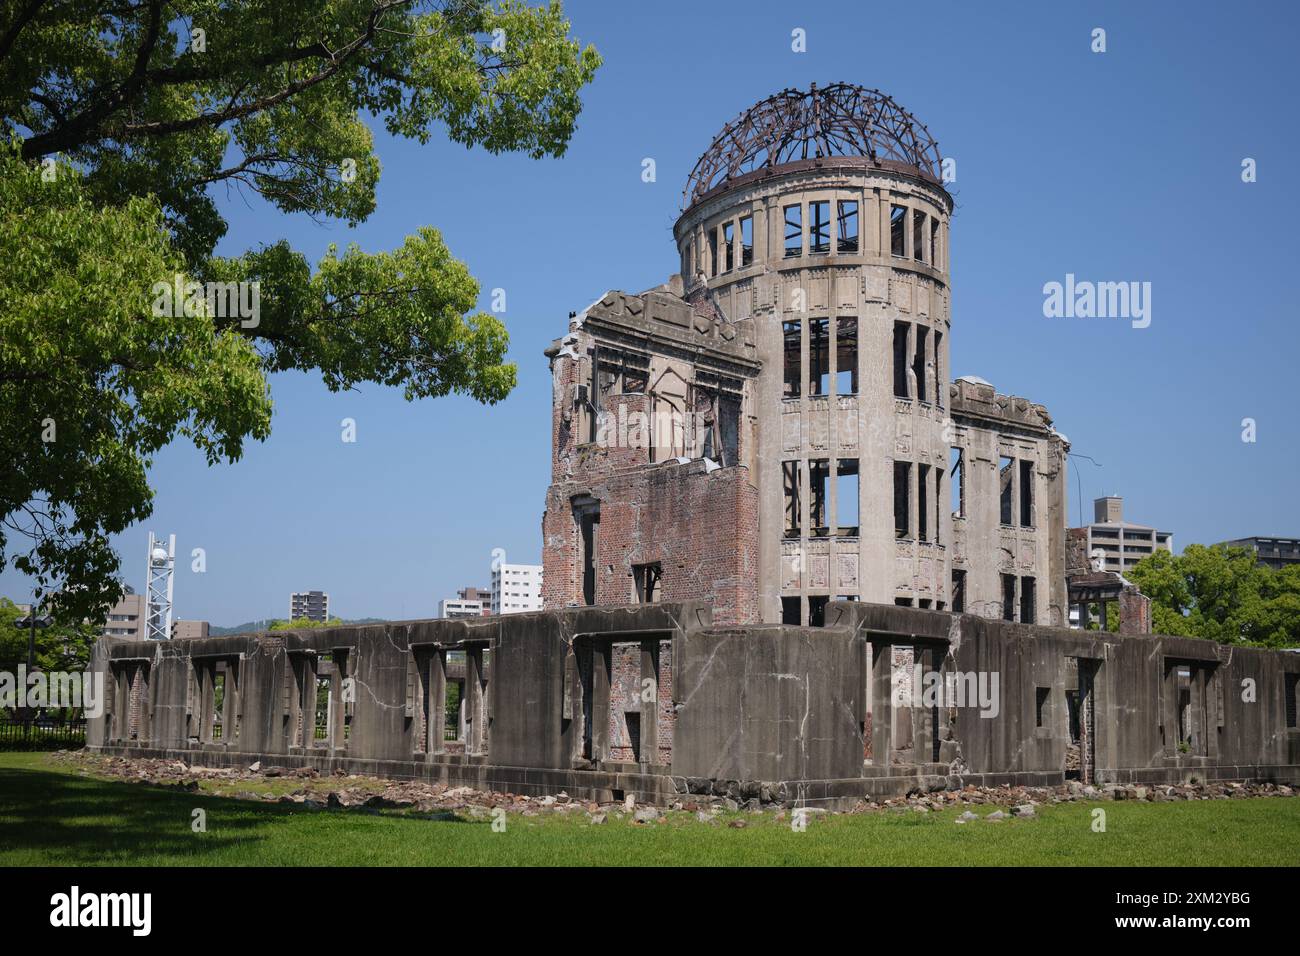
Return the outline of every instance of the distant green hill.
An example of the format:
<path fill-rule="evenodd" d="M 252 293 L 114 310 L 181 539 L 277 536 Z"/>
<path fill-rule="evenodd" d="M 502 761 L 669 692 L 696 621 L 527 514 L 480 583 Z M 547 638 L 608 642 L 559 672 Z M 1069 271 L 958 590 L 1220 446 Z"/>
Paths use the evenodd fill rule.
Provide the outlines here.
<path fill-rule="evenodd" d="M 282 619 L 269 618 L 259 621 L 252 621 L 229 627 L 210 626 L 210 636 L 225 636 L 244 633 L 255 632 L 269 628 L 275 622 Z M 368 617 L 359 619 L 343 619 L 342 624 L 360 624 L 383 623 L 386 619 Z"/>

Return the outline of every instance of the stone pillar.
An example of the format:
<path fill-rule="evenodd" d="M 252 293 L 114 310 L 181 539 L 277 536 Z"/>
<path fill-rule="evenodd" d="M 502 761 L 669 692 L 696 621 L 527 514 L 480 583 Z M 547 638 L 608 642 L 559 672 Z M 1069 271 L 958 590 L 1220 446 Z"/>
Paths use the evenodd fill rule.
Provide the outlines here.
<path fill-rule="evenodd" d="M 427 663 L 428 673 L 426 709 L 426 751 L 431 754 L 445 752 L 446 691 L 446 664 L 445 651 L 436 650 L 429 655 Z"/>
<path fill-rule="evenodd" d="M 640 650 L 640 686 L 637 691 L 640 704 L 640 764 L 644 769 L 659 762 L 658 727 L 658 711 L 659 682 L 658 671 L 659 641 L 657 637 L 641 641 Z"/>
<path fill-rule="evenodd" d="M 610 687 L 610 656 L 611 648 L 607 642 L 593 642 L 592 655 L 591 759 L 597 762 L 607 760 L 609 755 Z"/>
<path fill-rule="evenodd" d="M 482 715 L 482 647 L 467 647 L 465 653 L 466 658 L 464 688 L 464 699 L 462 704 L 465 726 L 465 753 L 468 755 L 481 753 L 485 743 Z"/>
<path fill-rule="evenodd" d="M 872 739 L 873 765 L 887 768 L 892 764 L 893 743 L 894 703 L 892 673 L 893 646 L 889 644 L 872 644 L 873 675 L 872 700 Z"/>

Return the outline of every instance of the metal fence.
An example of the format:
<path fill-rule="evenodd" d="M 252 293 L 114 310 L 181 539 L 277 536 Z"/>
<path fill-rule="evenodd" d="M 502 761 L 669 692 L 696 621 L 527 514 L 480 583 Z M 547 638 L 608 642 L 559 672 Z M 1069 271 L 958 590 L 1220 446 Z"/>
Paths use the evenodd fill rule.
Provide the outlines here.
<path fill-rule="evenodd" d="M 0 751 L 35 751 L 82 748 L 85 744 L 86 722 L 84 717 L 71 718 L 42 716 L 27 720 L 8 715 L 0 715 Z"/>

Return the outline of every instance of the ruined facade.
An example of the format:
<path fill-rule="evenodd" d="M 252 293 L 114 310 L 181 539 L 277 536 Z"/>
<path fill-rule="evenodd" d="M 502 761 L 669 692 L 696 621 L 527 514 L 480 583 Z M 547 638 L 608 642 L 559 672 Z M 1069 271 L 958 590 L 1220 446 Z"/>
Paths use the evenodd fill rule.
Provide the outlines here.
<path fill-rule="evenodd" d="M 659 600 L 709 600 L 720 623 L 821 624 L 828 602 L 839 599 L 961 610 L 1028 623 L 1064 623 L 1065 443 L 1042 406 L 999 394 L 977 380 L 949 383 L 951 198 L 940 182 L 937 147 L 919 124 L 879 93 L 841 86 L 806 94 L 788 92 L 756 106 L 723 131 L 695 169 L 674 231 L 682 272 L 641 296 L 612 291 L 571 319 L 568 333 L 548 350 L 554 382 L 554 457 L 543 526 L 548 608 L 644 600 L 643 578 L 653 574 Z M 634 435 L 623 423 L 644 418 L 648 427 Z M 765 151 L 779 131 L 784 151 Z"/>
<path fill-rule="evenodd" d="M 773 97 L 729 125 L 696 167 L 675 232 L 684 275 L 636 296 L 612 291 L 570 317 L 568 333 L 547 350 L 554 384 L 552 477 L 543 518 L 545 611 L 454 620 L 414 621 L 157 642 L 101 637 L 91 663 L 110 689 L 108 710 L 88 725 L 90 749 L 218 766 L 252 764 L 375 774 L 519 793 L 667 803 L 695 793 L 759 802 L 828 806 L 966 784 L 1157 783 L 1245 779 L 1300 783 L 1300 654 L 1150 634 L 1149 604 L 1117 574 L 1094 575 L 1065 537 L 1065 443 L 1044 408 L 967 377 L 950 384 L 949 198 L 939 179 L 937 146 L 911 117 L 874 91 L 835 87 Z M 1120 602 L 1120 634 L 1065 628 L 1070 604 Z"/>

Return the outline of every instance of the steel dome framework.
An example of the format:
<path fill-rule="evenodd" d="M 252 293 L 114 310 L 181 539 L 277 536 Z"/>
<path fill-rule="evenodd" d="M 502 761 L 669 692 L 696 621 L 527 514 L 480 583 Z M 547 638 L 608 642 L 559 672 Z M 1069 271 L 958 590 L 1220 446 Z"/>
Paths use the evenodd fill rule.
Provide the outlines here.
<path fill-rule="evenodd" d="M 712 190 L 743 175 L 789 163 L 827 157 L 864 157 L 874 164 L 892 162 L 914 167 L 923 174 L 939 182 L 941 158 L 937 142 L 923 124 L 881 91 L 838 82 L 819 89 L 815 83 L 807 91 L 787 89 L 756 104 L 723 128 L 694 166 L 684 190 L 682 205 L 685 210 Z"/>

